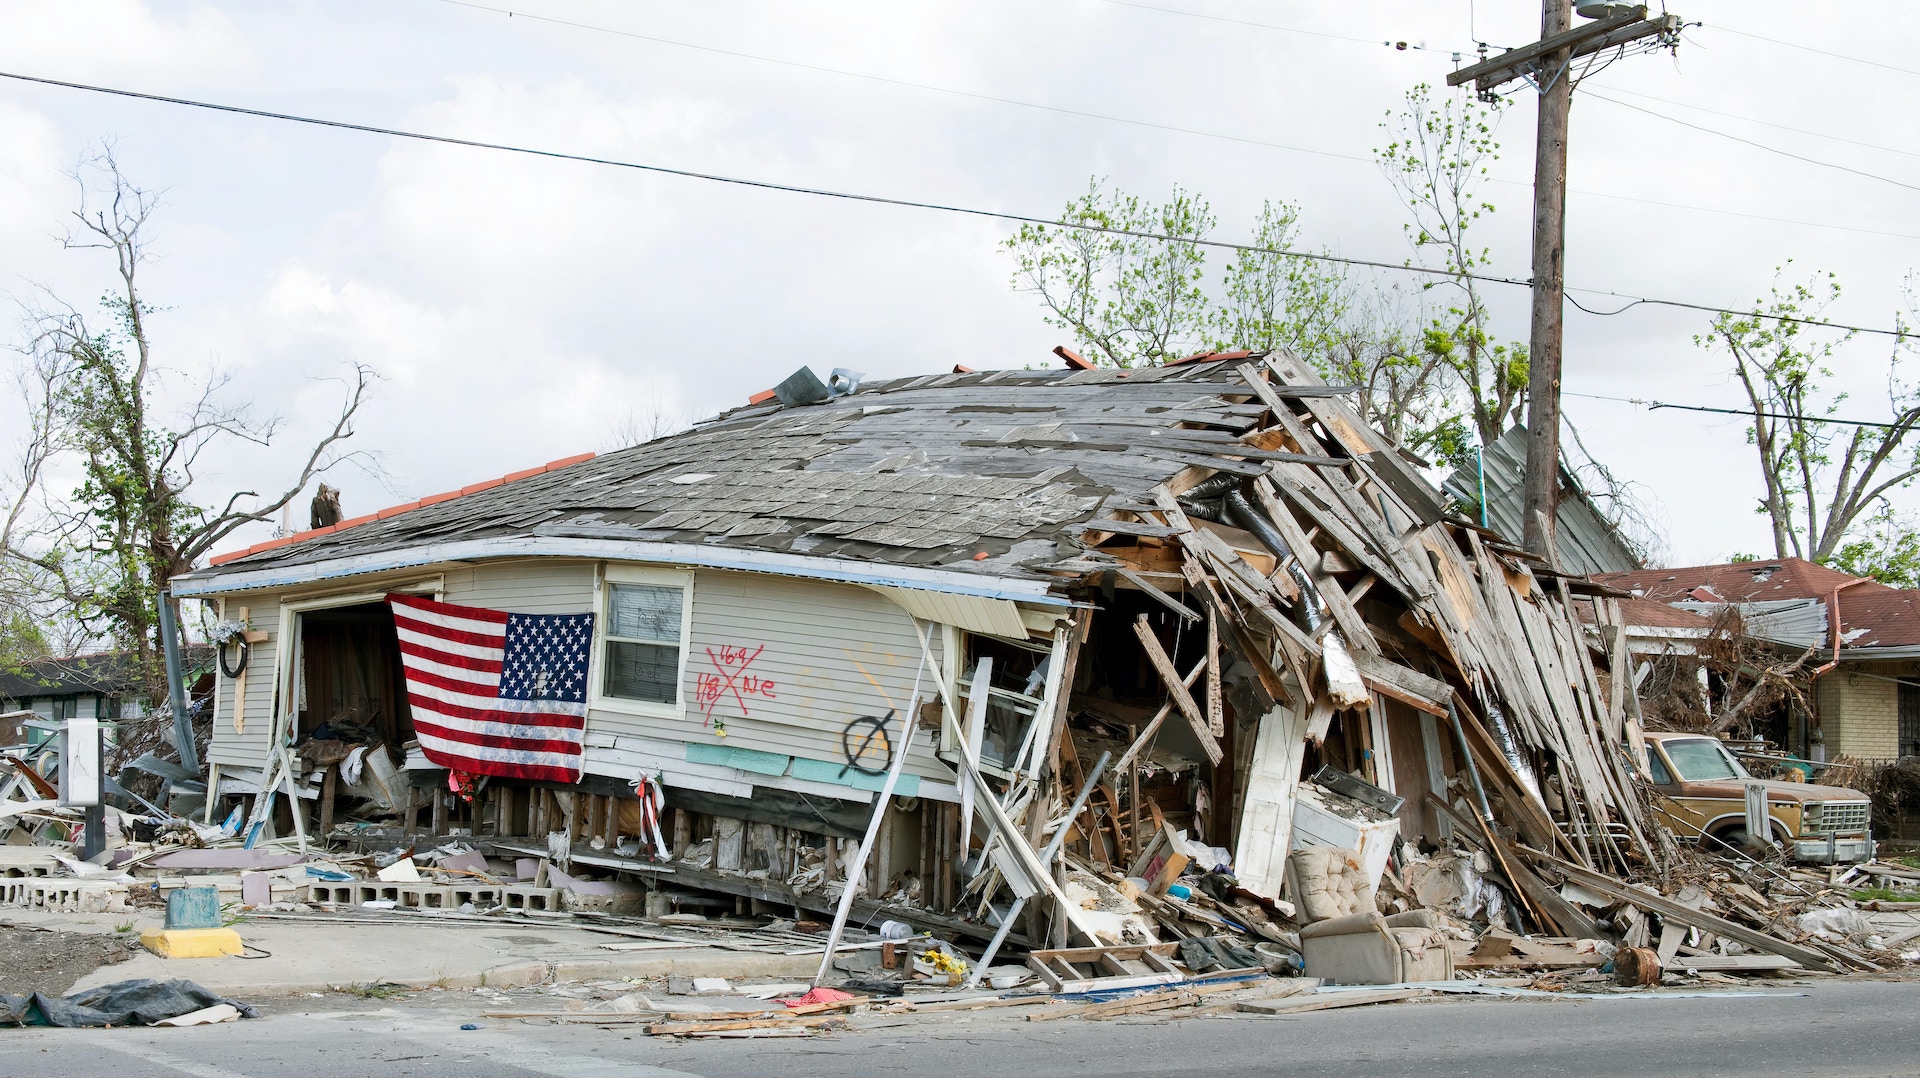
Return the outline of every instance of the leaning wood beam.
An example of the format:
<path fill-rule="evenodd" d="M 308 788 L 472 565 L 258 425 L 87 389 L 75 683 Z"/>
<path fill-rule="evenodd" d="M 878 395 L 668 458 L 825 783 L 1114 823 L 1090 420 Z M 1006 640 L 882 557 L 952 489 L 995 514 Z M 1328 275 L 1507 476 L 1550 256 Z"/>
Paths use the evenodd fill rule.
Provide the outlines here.
<path fill-rule="evenodd" d="M 1207 637 L 1205 699 L 1208 730 L 1213 737 L 1218 738 L 1225 735 L 1224 713 L 1222 696 L 1221 657 L 1217 612 L 1209 607 L 1207 618 Z"/>
<path fill-rule="evenodd" d="M 1175 705 L 1193 728 L 1202 748 L 1207 754 L 1211 764 L 1218 765 L 1223 757 L 1223 751 L 1210 732 L 1207 721 L 1143 614 L 1135 620 L 1135 631 L 1150 662 L 1160 677 Z"/>
<path fill-rule="evenodd" d="M 1174 704 L 1171 698 L 1157 712 L 1115 763 L 1112 770 L 1116 773 L 1122 772 L 1150 741 L 1173 710 Z M 1198 679 L 1205 669 L 1205 662 L 1196 665 L 1180 682 L 1183 688 L 1190 688 Z"/>

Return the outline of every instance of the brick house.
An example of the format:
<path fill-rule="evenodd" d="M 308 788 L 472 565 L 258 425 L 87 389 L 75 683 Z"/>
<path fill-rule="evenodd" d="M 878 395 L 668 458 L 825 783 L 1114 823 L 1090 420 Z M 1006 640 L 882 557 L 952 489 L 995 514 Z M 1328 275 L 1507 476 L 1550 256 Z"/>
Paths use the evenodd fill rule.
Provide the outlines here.
<path fill-rule="evenodd" d="M 1741 607 L 1747 633 L 1793 648 L 1813 648 L 1819 662 L 1812 685 L 1812 714 L 1794 714 L 1776 734 L 1787 750 L 1817 761 L 1847 755 L 1873 761 L 1920 754 L 1920 591 L 1896 588 L 1796 558 L 1600 574 L 1595 580 L 1633 593 L 1637 597 L 1708 615 L 1729 604 Z"/>

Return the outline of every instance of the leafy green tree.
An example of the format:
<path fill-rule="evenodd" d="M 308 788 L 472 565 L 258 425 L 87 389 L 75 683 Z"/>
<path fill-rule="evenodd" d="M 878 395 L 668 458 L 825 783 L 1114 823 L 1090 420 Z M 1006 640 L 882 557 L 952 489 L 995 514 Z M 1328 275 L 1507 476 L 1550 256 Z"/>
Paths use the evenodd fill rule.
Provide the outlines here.
<path fill-rule="evenodd" d="M 1207 277 L 1204 241 L 1217 221 L 1206 200 L 1176 188 L 1170 201 L 1156 204 L 1094 182 L 1068 205 L 1057 225 L 1026 225 L 1004 244 L 1017 263 L 1012 286 L 1040 298 L 1049 324 L 1071 332 L 1075 346 L 1100 365 L 1126 367 L 1163 362 L 1200 351 L 1289 349 L 1307 359 L 1330 381 L 1360 386 L 1360 413 L 1400 444 L 1451 460 L 1468 444 L 1438 364 L 1394 293 L 1363 288 L 1326 262 L 1293 253 L 1300 223 L 1297 205 L 1267 201 L 1254 222 L 1252 241 L 1236 252 L 1216 281 Z M 1169 236 L 1171 240 L 1115 235 L 1107 228 Z"/>
<path fill-rule="evenodd" d="M 1913 580 L 1920 551 L 1890 502 L 1890 495 L 1911 486 L 1920 473 L 1920 441 L 1912 437 L 1920 424 L 1920 387 L 1902 377 L 1901 362 L 1911 343 L 1905 336 L 1897 338 L 1887 369 L 1887 401 L 1891 419 L 1883 426 L 1859 426 L 1829 422 L 1849 395 L 1825 388 L 1838 353 L 1855 335 L 1818 326 L 1823 310 L 1841 296 L 1841 285 L 1832 273 L 1784 286 L 1777 281 L 1767 296 L 1753 306 L 1759 315 L 1720 314 L 1695 343 L 1729 358 L 1753 416 L 1747 439 L 1756 449 L 1764 490 L 1757 509 L 1770 520 L 1776 557 L 1800 557 L 1896 583 Z M 1895 316 L 1904 331 L 1906 317 Z"/>
<path fill-rule="evenodd" d="M 1380 168 L 1408 208 L 1412 219 L 1403 226 L 1416 254 L 1409 264 L 1433 265 L 1446 275 L 1426 281 L 1424 290 L 1443 290 L 1448 297 L 1438 313 L 1431 315 L 1421 334 L 1424 353 L 1453 373 L 1467 400 L 1467 411 L 1480 442 L 1488 446 L 1501 435 L 1524 404 L 1528 378 L 1526 346 L 1521 341 L 1497 342 L 1475 274 L 1483 271 L 1491 256 L 1472 233 L 1472 226 L 1496 208 L 1479 193 L 1500 153 L 1494 132 L 1500 106 L 1483 104 L 1463 94 L 1437 98 L 1429 84 L 1421 84 L 1406 93 L 1403 108 L 1382 123 L 1389 142 L 1375 153 Z"/>
<path fill-rule="evenodd" d="M 1165 204 L 1155 204 L 1118 191 L 1109 191 L 1095 178 L 1085 193 L 1070 202 L 1057 225 L 1024 225 L 1004 244 L 1016 260 L 1014 289 L 1034 293 L 1048 309 L 1047 323 L 1072 333 L 1075 344 L 1095 362 L 1124 369 L 1190 355 L 1203 339 L 1215 312 L 1202 286 L 1206 251 L 1192 241 L 1205 238 L 1217 222 L 1205 200 L 1177 189 Z M 1127 232 L 1171 236 L 1172 240 L 1145 239 Z"/>

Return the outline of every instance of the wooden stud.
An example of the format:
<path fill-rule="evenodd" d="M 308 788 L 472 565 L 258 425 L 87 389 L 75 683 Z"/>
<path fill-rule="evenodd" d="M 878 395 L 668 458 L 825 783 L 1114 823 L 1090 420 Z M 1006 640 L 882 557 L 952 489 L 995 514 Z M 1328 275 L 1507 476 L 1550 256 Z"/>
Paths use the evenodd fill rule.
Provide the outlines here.
<path fill-rule="evenodd" d="M 334 764 L 326 766 L 322 783 L 317 838 L 323 843 L 332 830 L 339 774 L 339 764 Z"/>

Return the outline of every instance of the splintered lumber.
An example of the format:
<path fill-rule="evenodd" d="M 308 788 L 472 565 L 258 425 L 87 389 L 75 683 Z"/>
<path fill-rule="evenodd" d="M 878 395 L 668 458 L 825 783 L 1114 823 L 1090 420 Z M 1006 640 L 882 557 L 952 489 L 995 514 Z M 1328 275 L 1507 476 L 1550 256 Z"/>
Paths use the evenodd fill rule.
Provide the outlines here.
<path fill-rule="evenodd" d="M 1408 988 L 1367 991 L 1343 991 L 1285 998 L 1241 1002 L 1236 1009 L 1248 1013 L 1278 1015 L 1388 1003 L 1430 995 L 1429 990 Z"/>
<path fill-rule="evenodd" d="M 1752 929 L 1733 921 L 1690 907 L 1661 895 L 1528 848 L 1528 855 L 1551 865 L 1574 882 L 1612 898 L 1627 902 L 1684 924 L 1710 931 L 1756 950 L 1787 957 L 1809 968 L 1839 971 L 1839 963 L 1821 951 L 1783 940 L 1769 933 Z"/>
<path fill-rule="evenodd" d="M 1052 1007 L 1026 1015 L 1028 1021 L 1047 1021 L 1068 1017 L 1098 1018 L 1148 1012 L 1192 1005 L 1211 995 L 1248 990 L 1255 983 L 1247 980 L 1233 980 L 1214 983 L 1187 984 L 1142 993 L 1122 999 L 1096 1003 L 1075 1003 Z M 1318 983 L 1308 981 L 1307 988 Z"/>
<path fill-rule="evenodd" d="M 1363 679 L 1371 689 L 1421 711 L 1443 718 L 1447 717 L 1446 704 L 1453 696 L 1453 688 L 1447 682 L 1420 673 L 1384 657 L 1355 652 L 1353 657 Z"/>
<path fill-rule="evenodd" d="M 758 1029 L 809 1029 L 844 1020 L 838 1017 L 825 1016 L 821 1017 L 781 1017 L 758 1019 L 706 1021 L 668 1021 L 651 1023 L 643 1030 L 650 1036 L 668 1036 L 711 1032 Z"/>
<path fill-rule="evenodd" d="M 1201 746 L 1208 756 L 1210 764 L 1219 765 L 1225 753 L 1211 734 L 1205 717 L 1151 628 L 1146 617 L 1143 613 L 1135 621 L 1135 631 L 1151 663 L 1160 677 L 1175 705 L 1193 728 Z"/>
<path fill-rule="evenodd" d="M 1222 692 L 1221 659 L 1217 611 L 1210 606 L 1207 615 L 1207 638 L 1205 696 L 1206 711 L 1209 733 L 1216 738 L 1224 736 L 1225 730 Z"/>
<path fill-rule="evenodd" d="M 1785 956 L 1769 954 L 1741 954 L 1737 955 L 1709 955 L 1677 956 L 1662 963 L 1670 971 L 1720 972 L 1725 973 L 1764 972 L 1787 970 L 1800 968 L 1799 963 Z"/>

